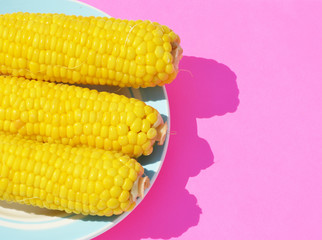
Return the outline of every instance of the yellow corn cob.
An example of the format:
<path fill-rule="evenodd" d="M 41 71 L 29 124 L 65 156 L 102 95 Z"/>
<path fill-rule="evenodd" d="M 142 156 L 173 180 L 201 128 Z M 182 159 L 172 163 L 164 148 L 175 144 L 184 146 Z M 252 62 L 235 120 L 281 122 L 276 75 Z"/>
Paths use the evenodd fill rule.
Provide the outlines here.
<path fill-rule="evenodd" d="M 67 145 L 59 144 L 42 143 L 37 141 L 25 139 L 17 135 L 12 135 L 8 133 L 0 132 L 0 199 L 5 201 L 31 205 L 54 210 L 61 210 L 71 213 L 90 215 L 108 216 L 121 214 L 125 211 L 129 211 L 135 206 L 137 197 L 142 197 L 145 189 L 149 186 L 149 181 L 147 177 L 142 177 L 144 170 L 142 166 L 135 160 L 121 153 L 86 147 L 72 147 Z"/>
<path fill-rule="evenodd" d="M 72 146 L 85 145 L 102 149 L 120 151 L 132 157 L 138 157 L 143 154 L 148 156 L 153 150 L 153 146 L 156 141 L 163 144 L 167 129 L 167 124 L 163 122 L 161 117 L 157 110 L 147 105 L 140 100 L 106 92 L 100 92 L 77 86 L 52 83 L 8 76 L 0 76 L 0 131 L 15 133 L 40 141 L 68 144 Z"/>
<path fill-rule="evenodd" d="M 72 16 L 61 14 L 19 13 L 0 15 L 0 73 L 40 80 L 70 83 L 105 85 L 117 85 L 121 87 L 150 87 L 171 82 L 177 76 L 179 62 L 182 54 L 179 37 L 168 27 L 154 22 L 138 20 L 134 21 L 103 17 L 94 17 Z"/>

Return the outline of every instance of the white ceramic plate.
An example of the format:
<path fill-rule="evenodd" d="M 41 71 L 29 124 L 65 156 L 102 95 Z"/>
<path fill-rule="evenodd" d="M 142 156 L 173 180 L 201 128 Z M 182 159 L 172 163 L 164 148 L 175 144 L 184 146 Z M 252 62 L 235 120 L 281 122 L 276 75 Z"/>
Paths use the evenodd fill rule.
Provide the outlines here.
<path fill-rule="evenodd" d="M 48 240 L 81 239 L 90 239 L 110 229 L 126 217 L 133 212 L 111 217 L 98 217 L 69 214 L 58 211 L 54 211 L 18 204 L 10 204 L 0 201 L 0 227 L 1 239 L 18 239 L 31 240 L 44 239 Z M 88 16 L 92 15 L 99 16 L 109 16 L 105 13 L 92 7 L 76 1 L 62 0 L 0 0 L 0 14 L 16 12 L 41 12 L 62 13 Z M 159 111 L 164 119 L 169 125 L 169 106 L 166 92 L 164 87 L 158 87 L 142 89 L 134 89 L 128 88 L 120 90 L 115 88 L 101 87 L 94 87 L 100 90 L 113 91 L 117 90 L 121 94 L 141 99 Z M 151 185 L 147 192 L 152 186 L 161 168 L 165 155 L 168 144 L 168 136 L 163 146 L 156 146 L 154 151 L 150 156 L 142 157 L 139 159 L 145 170 L 146 175 L 151 179 Z M 143 201 L 139 199 L 138 204 Z"/>

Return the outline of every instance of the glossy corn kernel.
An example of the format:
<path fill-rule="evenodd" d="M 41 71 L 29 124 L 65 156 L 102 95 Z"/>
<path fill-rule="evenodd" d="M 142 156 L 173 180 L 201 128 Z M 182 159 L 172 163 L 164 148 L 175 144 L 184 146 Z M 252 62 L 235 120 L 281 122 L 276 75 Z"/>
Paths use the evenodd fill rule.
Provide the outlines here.
<path fill-rule="evenodd" d="M 178 66 L 182 53 L 180 45 L 180 37 L 167 27 L 151 21 L 133 21 L 104 17 L 95 17 L 71 16 L 60 14 L 23 13 L 19 12 L 8 14 L 0 15 L 0 73 L 47 81 L 71 83 L 110 85 L 117 85 L 121 87 L 151 87 L 172 82 L 178 71 Z"/>
<path fill-rule="evenodd" d="M 76 86 L 39 81 L 7 76 L 0 76 L 0 131 L 15 133 L 44 142 L 68 144 L 72 146 L 84 145 L 109 150 L 120 151 L 134 157 L 138 157 L 143 154 L 147 155 L 152 152 L 154 143 L 157 141 L 162 145 L 166 132 L 166 126 L 157 110 L 147 105 L 138 99 L 130 98 L 112 93 L 100 92 L 86 88 Z"/>
<path fill-rule="evenodd" d="M 37 206 L 54 210 L 61 210 L 70 213 L 105 216 L 117 215 L 130 210 L 127 206 L 135 205 L 137 197 L 143 197 L 142 191 L 148 187 L 148 179 L 141 177 L 144 171 L 143 167 L 135 160 L 121 153 L 86 147 L 72 147 L 67 145 L 59 144 L 42 143 L 34 140 L 29 140 L 17 135 L 13 135 L 8 133 L 0 132 L 0 199 L 10 202 L 14 202 Z M 125 167 L 129 171 L 124 171 Z M 139 164 L 139 168 L 135 167 Z"/>

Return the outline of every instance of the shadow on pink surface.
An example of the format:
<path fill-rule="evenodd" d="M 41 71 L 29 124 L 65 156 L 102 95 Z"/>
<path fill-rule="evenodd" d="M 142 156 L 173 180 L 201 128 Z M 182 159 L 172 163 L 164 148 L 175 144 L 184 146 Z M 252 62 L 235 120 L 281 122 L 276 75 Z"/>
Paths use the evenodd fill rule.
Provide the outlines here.
<path fill-rule="evenodd" d="M 127 218 L 110 230 L 96 238 L 105 239 L 122 240 L 126 239 L 137 240 L 144 238 L 150 238 L 167 239 L 180 236 L 191 227 L 198 224 L 202 210 L 198 205 L 197 198 L 186 190 L 186 185 L 190 177 L 197 176 L 201 171 L 211 166 L 214 162 L 214 156 L 207 141 L 199 137 L 197 133 L 197 118 L 209 118 L 215 116 L 220 116 L 236 110 L 239 103 L 236 76 L 228 67 L 213 60 L 184 56 L 180 64 L 181 71 L 175 81 L 166 87 L 168 94 L 170 105 L 171 134 L 167 154 L 161 171 L 152 188 L 143 201 Z"/>

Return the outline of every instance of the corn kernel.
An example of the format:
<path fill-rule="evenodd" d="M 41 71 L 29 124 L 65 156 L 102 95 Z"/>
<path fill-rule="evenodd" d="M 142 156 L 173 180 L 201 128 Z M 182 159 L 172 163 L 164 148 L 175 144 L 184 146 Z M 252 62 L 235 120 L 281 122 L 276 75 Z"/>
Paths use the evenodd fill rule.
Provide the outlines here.
<path fill-rule="evenodd" d="M 123 203 L 127 201 L 129 199 L 130 195 L 129 191 L 125 191 L 123 190 L 120 194 L 118 199 L 119 199 L 120 202 Z"/>
<path fill-rule="evenodd" d="M 127 191 L 131 190 L 131 189 L 133 185 L 133 181 L 131 179 L 127 178 L 127 180 L 126 178 L 123 185 L 122 186 L 123 191 L 124 190 L 129 190 Z"/>
<path fill-rule="evenodd" d="M 145 41 L 143 41 L 136 49 L 136 54 L 141 55 L 145 55 L 147 51 L 147 45 Z"/>
<path fill-rule="evenodd" d="M 129 131 L 128 134 L 129 143 L 132 144 L 136 144 L 137 142 L 137 133 L 133 131 Z"/>
<path fill-rule="evenodd" d="M 147 133 L 146 135 L 148 139 L 153 139 L 157 136 L 157 132 L 155 128 L 150 128 Z"/>
<path fill-rule="evenodd" d="M 153 124 L 157 121 L 158 116 L 157 113 L 153 112 L 153 113 L 148 114 L 146 119 L 149 120 L 150 123 Z"/>
<path fill-rule="evenodd" d="M 120 204 L 118 200 L 114 198 L 112 198 L 108 200 L 107 205 L 110 209 L 115 209 L 120 206 L 118 205 Z"/>
<path fill-rule="evenodd" d="M 130 144 L 129 145 L 123 146 L 122 147 L 122 152 L 126 154 L 130 154 L 134 152 L 134 146 Z"/>
<path fill-rule="evenodd" d="M 120 195 L 122 191 L 121 187 L 117 186 L 113 186 L 110 191 L 111 196 L 114 198 L 118 198 Z"/>
<path fill-rule="evenodd" d="M 123 211 L 128 211 L 128 210 L 130 206 L 130 202 L 128 201 L 124 201 L 126 202 L 121 202 L 120 206 Z"/>
<path fill-rule="evenodd" d="M 0 192 L 4 192 L 7 188 L 9 180 L 6 178 L 1 178 L 0 181 Z"/>
<path fill-rule="evenodd" d="M 159 73 L 163 73 L 165 69 L 166 64 L 165 63 L 162 59 L 158 59 L 156 65 L 156 69 Z"/>
<path fill-rule="evenodd" d="M 140 118 L 136 118 L 133 123 L 132 123 L 130 127 L 131 131 L 136 132 L 136 133 L 140 131 L 142 127 L 142 119 Z"/>

